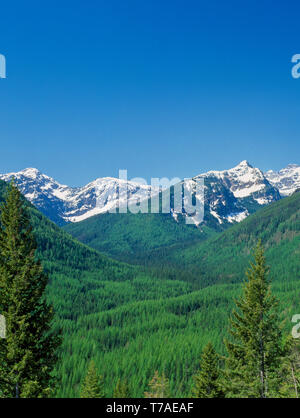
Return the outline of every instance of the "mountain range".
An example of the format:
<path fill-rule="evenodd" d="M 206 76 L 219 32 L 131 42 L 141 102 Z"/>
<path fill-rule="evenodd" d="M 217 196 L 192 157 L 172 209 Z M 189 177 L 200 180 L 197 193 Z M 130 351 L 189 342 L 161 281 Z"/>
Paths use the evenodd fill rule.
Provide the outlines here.
<path fill-rule="evenodd" d="M 100 213 L 104 213 L 117 207 L 118 203 L 122 204 L 128 195 L 128 199 L 137 193 L 143 198 L 147 198 L 151 190 L 150 186 L 146 186 L 139 184 L 109 177 L 99 178 L 82 187 L 70 187 L 59 183 L 52 178 L 42 173 L 38 170 L 34 168 L 28 168 L 19 172 L 0 175 L 0 179 L 6 181 L 10 181 L 13 177 L 16 184 L 24 196 L 37 208 L 50 219 L 59 225 L 71 222 L 78 222 Z"/>
<path fill-rule="evenodd" d="M 173 396 L 189 396 L 192 377 L 198 369 L 202 347 L 211 340 L 219 353 L 224 354 L 222 341 L 226 334 L 233 301 L 240 293 L 240 284 L 251 259 L 251 250 L 260 238 L 266 249 L 267 261 L 271 268 L 272 288 L 279 301 L 279 310 L 286 335 L 290 332 L 292 315 L 299 313 L 300 269 L 300 195 L 297 191 L 297 169 L 292 165 L 287 172 L 274 173 L 271 180 L 244 161 L 234 168 L 223 172 L 204 173 L 207 205 L 212 204 L 224 193 L 227 200 L 233 199 L 256 212 L 239 222 L 228 223 L 228 227 L 218 231 L 205 224 L 197 229 L 180 221 L 174 222 L 174 216 L 166 214 L 99 214 L 77 222 L 69 222 L 61 229 L 26 201 L 38 245 L 38 256 L 50 279 L 46 297 L 54 306 L 56 315 L 55 326 L 62 330 L 63 342 L 61 360 L 56 369 L 59 382 L 58 397 L 77 397 L 89 362 L 93 358 L 105 380 L 107 395 L 112 396 L 117 380 L 127 377 L 132 397 L 142 397 L 154 370 L 167 370 Z M 222 215 L 222 223 L 209 212 L 207 222 L 212 217 L 220 228 L 225 224 L 226 212 Z M 4 199 L 6 184 L 0 180 L 0 202 Z M 106 256 L 115 253 L 118 258 L 129 263 L 122 263 Z M 67 232 L 92 247 L 88 247 L 70 236 Z M 104 250 L 105 256 L 96 249 Z M 133 258 L 138 254 L 139 260 Z"/>
<path fill-rule="evenodd" d="M 151 186 L 109 177 L 99 178 L 82 187 L 70 187 L 62 184 L 34 168 L 28 168 L 21 171 L 0 175 L 0 180 L 9 181 L 14 178 L 16 184 L 25 197 L 38 209 L 50 219 L 59 225 L 79 222 L 93 216 L 115 210 L 134 196 L 138 196 L 140 200 L 149 199 L 151 191 Z M 204 195 L 205 221 L 213 225 L 217 229 L 233 223 L 239 222 L 261 207 L 290 195 L 300 187 L 300 166 L 292 164 L 278 172 L 270 171 L 264 173 L 258 168 L 253 167 L 245 160 L 232 169 L 221 171 L 210 171 L 199 175 L 190 180 L 191 184 L 200 178 L 204 178 Z M 172 218 L 178 221 L 178 213 L 172 209 L 171 214 Z M 153 194 L 158 191 L 152 189 Z"/>

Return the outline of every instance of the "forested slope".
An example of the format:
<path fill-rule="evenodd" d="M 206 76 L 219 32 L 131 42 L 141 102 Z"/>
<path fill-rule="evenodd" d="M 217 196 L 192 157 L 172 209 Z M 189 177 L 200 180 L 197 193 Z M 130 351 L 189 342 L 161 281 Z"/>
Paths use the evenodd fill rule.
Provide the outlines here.
<path fill-rule="evenodd" d="M 170 214 L 134 214 L 130 213 L 122 214 L 113 214 L 107 213 L 102 215 L 98 215 L 81 222 L 68 224 L 64 226 L 65 230 L 78 240 L 108 255 L 120 260 L 143 264 L 147 259 L 151 259 L 153 251 L 161 251 L 170 246 L 186 243 L 187 244 L 199 242 L 216 233 L 215 229 L 206 225 L 198 229 L 193 225 L 187 225 L 183 218 L 177 223 Z"/>
<path fill-rule="evenodd" d="M 300 272 L 300 193 L 296 192 L 292 196 L 271 204 L 252 215 L 240 223 L 201 244 L 197 244 L 181 250 L 170 251 L 166 258 L 174 264 L 180 256 L 180 265 L 184 269 L 198 272 L 204 285 L 215 283 L 231 283 L 240 281 L 244 271 L 249 262 L 251 251 L 257 240 L 261 239 L 266 249 L 267 262 L 272 266 L 272 277 L 276 280 L 282 281 L 299 280 Z"/>
<path fill-rule="evenodd" d="M 198 288 L 219 282 L 232 283 L 239 281 L 249 261 L 251 250 L 260 237 L 266 248 L 267 259 L 273 266 L 272 273 L 275 279 L 296 279 L 300 272 L 300 257 L 297 256 L 300 242 L 300 193 L 296 192 L 291 196 L 262 208 L 238 224 L 233 225 L 222 232 L 218 232 L 213 228 L 206 225 L 196 228 L 181 222 L 177 223 L 167 215 L 143 214 L 136 215 L 130 214 L 120 215 L 108 214 L 96 216 L 82 222 L 65 226 L 66 230 L 81 241 L 92 247 L 114 256 L 119 259 L 140 264 L 150 268 L 160 274 L 186 281 L 193 284 L 194 288 Z"/>
<path fill-rule="evenodd" d="M 100 361 L 100 359 L 118 343 L 118 338 L 113 338 L 114 328 L 111 323 L 104 331 L 112 336 L 112 341 L 108 344 L 102 338 L 102 330 L 90 318 L 101 319 L 107 312 L 147 300 L 156 301 L 189 293 L 191 289 L 190 285 L 182 281 L 159 278 L 145 272 L 138 267 L 115 261 L 80 243 L 50 221 L 27 202 L 27 206 L 38 245 L 38 255 L 50 279 L 47 290 L 48 298 L 54 305 L 56 316 L 55 326 L 61 328 L 63 332 L 63 344 L 61 350 L 61 360 L 57 367 L 59 382 L 58 396 L 78 396 L 82 378 L 86 372 L 86 368 L 91 358 L 95 357 L 99 359 L 99 369 L 106 368 L 108 391 L 116 382 L 117 376 L 113 374 L 113 364 L 117 365 L 119 361 L 129 362 L 130 355 L 123 358 L 116 357 L 111 364 Z M 0 202 L 4 199 L 6 184 L 0 181 Z M 141 369 L 138 379 L 143 379 L 145 369 Z M 120 366 L 118 378 L 122 370 Z M 114 321 L 116 327 L 119 321 Z M 125 329 L 121 332 L 126 335 Z"/>
<path fill-rule="evenodd" d="M 260 236 L 266 245 L 272 273 L 277 279 L 272 288 L 280 300 L 281 319 L 288 334 L 291 328 L 290 318 L 300 310 L 299 296 L 300 282 L 297 275 L 298 269 L 299 194 L 266 208 L 219 236 L 199 245 L 192 245 L 187 249 L 172 247 L 165 259 L 175 267 L 173 274 L 156 274 L 140 267 L 114 261 L 79 243 L 29 205 L 31 216 L 39 247 L 39 255 L 50 278 L 48 297 L 54 304 L 56 315 L 56 326 L 63 329 L 63 344 L 61 350 L 61 358 L 56 370 L 59 380 L 57 396 L 74 397 L 79 395 L 81 381 L 86 372 L 90 359 L 94 359 L 100 373 L 104 376 L 106 395 L 111 396 L 118 379 L 128 380 L 131 397 L 142 396 L 155 370 L 164 371 L 170 380 L 172 396 L 189 396 L 193 373 L 198 369 L 201 350 L 210 339 L 219 351 L 223 350 L 222 341 L 227 332 L 228 317 L 233 306 L 233 300 L 240 292 L 240 283 L 226 284 L 220 282 L 237 281 L 243 280 L 243 271 L 249 259 L 250 248 Z M 281 263 L 284 272 L 291 267 L 294 272 L 287 280 L 278 267 Z M 162 267 L 168 264 L 158 257 L 157 262 Z M 0 195 L 3 195 L 4 185 L 0 184 Z M 188 273 L 194 269 L 192 282 Z M 218 284 L 202 288 L 208 284 L 214 282 Z M 183 274 L 178 274 L 180 264 Z M 290 264 L 285 264 L 285 256 Z"/>
<path fill-rule="evenodd" d="M 267 248 L 267 258 L 271 268 L 271 274 L 276 280 L 273 285 L 273 290 L 280 300 L 281 320 L 288 334 L 291 329 L 291 317 L 300 310 L 298 294 L 300 290 L 299 271 L 299 212 L 300 194 L 296 194 L 261 210 L 244 221 L 221 234 L 197 245 L 187 242 L 164 247 L 165 253 L 158 251 L 154 265 L 159 266 L 167 272 L 168 266 L 175 267 L 173 280 L 168 280 L 144 273 L 139 277 L 123 282 L 117 281 L 113 284 L 118 287 L 115 292 L 108 293 L 103 297 L 106 288 L 85 291 L 86 296 L 95 294 L 95 301 L 101 300 L 95 311 L 85 315 L 79 315 L 78 321 L 68 321 L 68 333 L 71 337 L 65 348 L 63 365 L 61 371 L 64 381 L 62 393 L 67 396 L 75 396 L 78 392 L 78 384 L 86 366 L 86 358 L 95 358 L 100 371 L 104 376 L 107 394 L 111 396 L 117 378 L 128 379 L 132 396 L 142 396 L 148 382 L 155 370 L 164 371 L 170 379 L 172 396 L 189 396 L 192 376 L 197 368 L 202 347 L 210 340 L 214 343 L 219 352 L 223 351 L 222 341 L 227 332 L 228 318 L 236 298 L 240 291 L 240 283 L 244 278 L 244 271 L 248 266 L 253 246 L 260 237 Z M 111 286 L 109 281 L 106 286 Z"/>

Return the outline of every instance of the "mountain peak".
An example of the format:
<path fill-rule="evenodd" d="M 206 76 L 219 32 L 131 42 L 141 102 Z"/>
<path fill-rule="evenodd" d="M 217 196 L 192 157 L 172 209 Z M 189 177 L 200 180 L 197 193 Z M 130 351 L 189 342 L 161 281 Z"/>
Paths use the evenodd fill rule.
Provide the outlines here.
<path fill-rule="evenodd" d="M 28 178 L 35 179 L 41 175 L 43 174 L 37 169 L 32 167 L 28 167 L 30 168 L 27 168 L 17 172 L 12 172 L 5 174 L 0 174 L 2 180 L 9 180 L 13 177 L 16 178 L 20 178 L 20 176 L 21 176 Z"/>
<path fill-rule="evenodd" d="M 246 167 L 253 168 L 247 160 L 244 160 L 240 162 L 236 167 Z"/>
<path fill-rule="evenodd" d="M 288 169 L 293 168 L 299 168 L 300 166 L 297 164 L 288 164 L 286 168 L 290 168 Z"/>
<path fill-rule="evenodd" d="M 284 168 L 278 171 L 274 171 L 270 170 L 265 174 L 269 182 L 279 190 L 281 196 L 288 196 L 294 193 L 298 189 L 300 188 L 300 166 L 297 164 L 289 164 Z"/>
<path fill-rule="evenodd" d="M 41 172 L 37 169 L 32 167 L 28 167 L 30 168 L 27 168 L 21 171 L 20 173 L 24 174 L 31 177 L 35 177 L 39 174 L 41 174 Z"/>

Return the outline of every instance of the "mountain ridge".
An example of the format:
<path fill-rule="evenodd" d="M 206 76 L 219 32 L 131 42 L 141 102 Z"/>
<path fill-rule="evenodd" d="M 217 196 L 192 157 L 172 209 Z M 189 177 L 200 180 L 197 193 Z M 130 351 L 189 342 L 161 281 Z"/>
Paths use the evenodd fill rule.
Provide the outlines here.
<path fill-rule="evenodd" d="M 110 177 L 99 178 L 82 187 L 71 187 L 61 184 L 52 178 L 46 175 L 34 168 L 28 168 L 19 172 L 4 174 L 0 174 L 0 179 L 6 181 L 11 181 L 13 177 L 16 184 L 24 196 L 38 209 L 50 219 L 59 225 L 62 225 L 68 222 L 77 222 L 100 213 L 104 213 L 109 210 L 116 208 L 116 191 L 119 190 L 119 201 L 121 204 L 125 200 L 126 196 L 130 197 L 138 192 L 146 198 L 150 191 L 150 186 L 146 186 L 133 182 L 127 182 L 127 191 L 123 186 L 125 181 Z"/>
<path fill-rule="evenodd" d="M 13 178 L 23 195 L 38 209 L 50 219 L 59 225 L 63 225 L 67 223 L 76 223 L 97 215 L 115 211 L 120 206 L 126 204 L 126 200 L 138 196 L 140 200 L 150 199 L 151 192 L 158 192 L 152 186 L 110 177 L 99 178 L 81 187 L 71 187 L 59 183 L 51 177 L 44 174 L 35 168 L 28 168 L 17 172 L 4 174 L 0 174 L 0 180 L 9 181 Z M 277 172 L 270 170 L 264 174 L 259 168 L 251 166 L 247 160 L 244 160 L 231 169 L 220 171 L 212 170 L 198 175 L 186 181 L 191 188 L 197 179 L 204 179 L 205 187 L 205 193 L 204 200 L 205 208 L 219 225 L 239 222 L 255 211 L 260 207 L 290 195 L 300 187 L 300 166 L 292 164 Z M 177 221 L 178 214 L 173 210 L 172 215 L 174 220 Z"/>

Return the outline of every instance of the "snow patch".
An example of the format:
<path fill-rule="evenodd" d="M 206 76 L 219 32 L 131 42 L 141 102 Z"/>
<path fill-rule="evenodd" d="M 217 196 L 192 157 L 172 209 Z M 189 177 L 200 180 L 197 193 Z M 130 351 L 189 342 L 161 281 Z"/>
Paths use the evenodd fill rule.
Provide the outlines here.
<path fill-rule="evenodd" d="M 237 213 L 232 213 L 227 216 L 227 221 L 231 223 L 240 222 L 246 218 L 249 214 L 247 210 L 245 210 L 245 211 Z"/>

